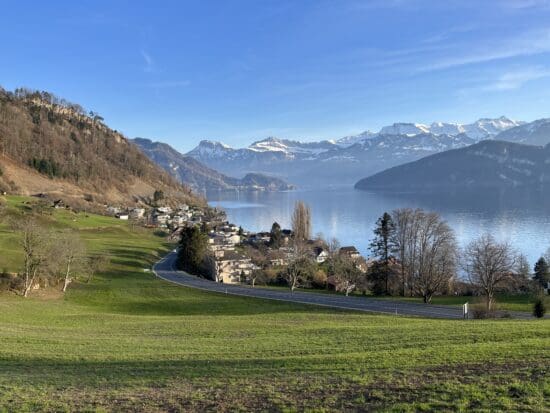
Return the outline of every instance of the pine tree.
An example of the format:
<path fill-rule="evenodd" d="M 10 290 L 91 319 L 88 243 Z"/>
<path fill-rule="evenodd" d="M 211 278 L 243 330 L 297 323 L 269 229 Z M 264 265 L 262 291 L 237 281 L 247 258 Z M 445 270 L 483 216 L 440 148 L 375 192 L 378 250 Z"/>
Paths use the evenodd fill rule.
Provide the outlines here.
<path fill-rule="evenodd" d="M 544 257 L 541 257 L 536 263 L 534 267 L 534 272 L 535 274 L 533 278 L 535 280 L 543 287 L 545 287 L 550 279 L 550 270 L 549 266 Z"/>
<path fill-rule="evenodd" d="M 207 251 L 208 236 L 196 226 L 192 227 L 187 227 L 182 231 L 178 253 L 178 263 L 181 268 L 192 273 L 197 273 L 200 269 L 202 263 Z"/>
<path fill-rule="evenodd" d="M 379 269 L 384 281 L 384 293 L 388 295 L 389 289 L 390 267 L 390 259 L 395 249 L 393 238 L 395 227 L 390 214 L 384 211 L 384 214 L 377 220 L 374 232 L 375 237 L 370 244 L 370 249 L 376 257 L 380 260 L 382 265 Z"/>
<path fill-rule="evenodd" d="M 281 229 L 280 225 L 276 222 L 274 222 L 271 229 L 270 234 L 270 239 L 269 244 L 272 248 L 277 249 L 279 248 L 282 240 Z"/>

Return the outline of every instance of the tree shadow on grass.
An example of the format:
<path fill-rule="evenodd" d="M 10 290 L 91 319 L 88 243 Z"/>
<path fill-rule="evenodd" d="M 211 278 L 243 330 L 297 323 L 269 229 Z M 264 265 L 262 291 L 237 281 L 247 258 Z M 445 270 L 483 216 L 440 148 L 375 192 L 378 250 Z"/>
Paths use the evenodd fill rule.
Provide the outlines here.
<path fill-rule="evenodd" d="M 102 386 L 106 384 L 114 388 L 127 386 L 136 381 L 148 381 L 152 383 L 173 378 L 188 378 L 201 377 L 215 379 L 225 378 L 229 375 L 237 376 L 248 376 L 261 375 L 268 371 L 276 371 L 285 367 L 297 369 L 299 365 L 298 361 L 293 359 L 238 358 L 229 360 L 214 360 L 210 358 L 194 358 L 185 360 L 179 359 L 116 361 L 107 360 L 101 361 L 79 360 L 64 361 L 39 358 L 27 358 L 15 360 L 0 357 L 0 377 L 16 380 L 24 380 L 26 384 L 39 386 L 54 383 L 57 387 L 77 383 L 83 386 L 93 386 L 100 383 Z M 299 368 L 304 369 L 308 367 L 304 366 Z"/>

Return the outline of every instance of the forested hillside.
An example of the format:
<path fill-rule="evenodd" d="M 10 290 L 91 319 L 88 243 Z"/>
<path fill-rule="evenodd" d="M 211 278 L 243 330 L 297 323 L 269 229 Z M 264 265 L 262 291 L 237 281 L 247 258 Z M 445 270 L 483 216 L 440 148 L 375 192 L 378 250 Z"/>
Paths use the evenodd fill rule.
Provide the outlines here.
<path fill-rule="evenodd" d="M 0 191 L 24 194 L 49 193 L 75 200 L 82 199 L 95 203 L 118 202 L 139 202 L 151 196 L 155 190 L 161 190 L 169 197 L 194 203 L 199 202 L 191 193 L 189 188 L 183 186 L 153 163 L 120 133 L 106 126 L 101 116 L 91 111 L 87 113 L 80 105 L 68 102 L 49 93 L 18 89 L 10 93 L 0 88 Z"/>

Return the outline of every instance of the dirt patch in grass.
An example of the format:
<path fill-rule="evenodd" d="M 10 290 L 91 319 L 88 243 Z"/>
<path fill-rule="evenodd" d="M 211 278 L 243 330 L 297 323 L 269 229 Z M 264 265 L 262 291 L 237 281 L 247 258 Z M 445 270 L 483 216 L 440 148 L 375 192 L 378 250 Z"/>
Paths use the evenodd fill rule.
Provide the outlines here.
<path fill-rule="evenodd" d="M 369 371 L 358 377 L 325 377 L 321 376 L 276 374 L 270 377 L 243 379 L 210 380 L 206 378 L 182 381 L 175 379 L 153 386 L 111 389 L 105 388 L 80 388 L 52 389 L 43 404 L 37 403 L 34 396 L 32 406 L 33 410 L 120 411 L 176 412 L 214 411 L 218 412 L 247 411 L 265 411 L 269 412 L 318 410 L 327 411 L 434 411 L 439 410 L 454 411 L 458 410 L 473 411 L 485 409 L 503 411 L 543 411 L 547 408 L 544 390 L 550 383 L 548 363 L 538 366 L 516 363 L 495 365 L 489 364 L 464 365 L 392 372 L 382 371 Z M 22 395 L 3 401 L 8 410 L 26 410 L 31 407 Z"/>

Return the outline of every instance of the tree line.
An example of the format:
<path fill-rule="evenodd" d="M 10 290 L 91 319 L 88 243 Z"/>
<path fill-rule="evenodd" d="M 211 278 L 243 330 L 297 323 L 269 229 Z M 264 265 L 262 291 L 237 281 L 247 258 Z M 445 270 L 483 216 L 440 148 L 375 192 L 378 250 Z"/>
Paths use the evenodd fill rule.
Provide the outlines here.
<path fill-rule="evenodd" d="M 529 265 L 525 257 L 514 250 L 508 242 L 499 242 L 490 234 L 483 234 L 462 248 L 458 248 L 454 232 L 438 214 L 417 209 L 397 209 L 380 217 L 376 224 L 370 248 L 377 260 L 370 270 L 368 275 L 373 283 L 373 292 L 378 294 L 410 296 L 421 296 L 427 304 L 435 294 L 444 292 L 451 280 L 459 280 L 458 270 L 462 269 L 471 288 L 486 297 L 486 311 L 494 310 L 495 296 L 499 290 L 506 289 L 516 292 L 543 288 L 550 279 L 550 272 L 545 259 L 541 257 L 534 268 L 534 278 L 530 274 Z"/>

